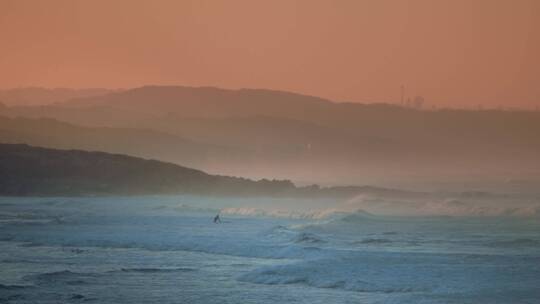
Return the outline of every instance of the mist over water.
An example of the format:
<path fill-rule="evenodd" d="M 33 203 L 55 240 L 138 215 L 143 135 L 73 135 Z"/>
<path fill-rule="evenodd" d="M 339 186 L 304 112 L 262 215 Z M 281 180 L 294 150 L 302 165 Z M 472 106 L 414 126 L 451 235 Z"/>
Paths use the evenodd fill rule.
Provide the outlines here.
<path fill-rule="evenodd" d="M 379 197 L 374 205 L 368 197 L 358 197 L 350 201 L 273 199 L 269 198 L 228 198 L 185 196 L 140 196 L 136 197 L 80 198 L 19 198 L 5 197 L 0 199 L 0 299 L 12 303 L 76 303 L 86 301 L 98 303 L 183 303 L 273 303 L 277 302 L 322 303 L 534 303 L 540 296 L 540 222 L 537 199 L 513 197 L 513 212 L 501 207 L 504 200 L 478 203 L 473 200 L 434 202 L 395 202 Z M 212 217 L 221 211 L 222 224 L 212 224 Z M 423 211 L 411 217 L 413 209 Z"/>

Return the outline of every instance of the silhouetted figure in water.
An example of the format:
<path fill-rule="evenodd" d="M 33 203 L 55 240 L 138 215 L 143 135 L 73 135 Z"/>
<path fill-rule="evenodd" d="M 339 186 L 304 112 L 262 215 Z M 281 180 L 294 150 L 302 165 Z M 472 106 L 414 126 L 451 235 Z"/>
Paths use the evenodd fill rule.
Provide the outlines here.
<path fill-rule="evenodd" d="M 221 220 L 218 213 L 214 218 L 213 222 L 216 223 L 221 223 Z"/>

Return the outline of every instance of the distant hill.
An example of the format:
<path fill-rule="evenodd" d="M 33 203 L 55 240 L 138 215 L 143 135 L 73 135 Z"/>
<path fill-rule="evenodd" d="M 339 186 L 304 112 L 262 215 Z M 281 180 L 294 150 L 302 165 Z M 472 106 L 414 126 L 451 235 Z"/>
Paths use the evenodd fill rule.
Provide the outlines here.
<path fill-rule="evenodd" d="M 0 116 L 0 143 L 23 143 L 36 146 L 60 149 L 76 149 L 114 153 L 127 154 L 133 156 L 158 159 L 198 168 L 208 168 L 217 162 L 231 162 L 235 160 L 246 159 L 248 152 L 238 148 L 232 148 L 209 144 L 200 143 L 174 135 L 149 129 L 114 128 L 106 127 L 83 127 L 47 118 L 32 119 L 26 118 L 11 118 Z"/>
<path fill-rule="evenodd" d="M 168 194 L 176 193 L 214 195 L 269 195 L 286 194 L 297 189 L 290 181 L 271 181 L 267 180 L 255 181 L 240 178 L 212 175 L 193 169 L 154 160 L 149 160 L 122 155 L 99 152 L 90 152 L 78 150 L 59 150 L 33 147 L 26 145 L 0 144 L 0 195 L 107 195 Z"/>
<path fill-rule="evenodd" d="M 404 138 L 418 142 L 424 140 L 437 140 L 444 142 L 457 139 L 461 142 L 465 140 L 470 143 L 491 141 L 495 139 L 513 142 L 522 139 L 538 139 L 536 135 L 540 129 L 540 112 L 484 110 L 480 111 L 462 110 L 451 110 L 425 111 L 386 104 L 338 103 L 316 97 L 280 91 L 252 89 L 228 90 L 208 87 L 156 86 L 148 86 L 99 96 L 75 99 L 62 104 L 62 108 L 83 109 L 89 114 L 96 110 L 121 111 L 126 115 L 136 117 L 142 114 L 146 115 L 147 121 L 137 120 L 137 124 L 142 123 L 150 126 L 156 122 L 153 118 L 161 119 L 171 117 L 179 120 L 187 118 L 223 118 L 270 117 L 299 121 L 355 133 L 366 137 L 375 138 L 397 139 Z M 115 120 L 108 123 L 114 126 Z M 119 123 L 126 119 L 118 119 Z"/>
<path fill-rule="evenodd" d="M 17 196 L 126 195 L 165 194 L 179 194 L 241 196 L 261 196 L 329 198 L 345 198 L 354 197 L 360 194 L 381 195 L 389 197 L 411 197 L 422 198 L 429 197 L 428 193 L 413 192 L 369 186 L 321 187 L 314 185 L 303 187 L 298 187 L 288 180 L 273 180 L 263 179 L 256 181 L 243 178 L 208 174 L 202 171 L 160 161 L 139 158 L 118 154 L 77 150 L 63 150 L 34 147 L 22 144 L 0 144 L 0 195 Z"/>
<path fill-rule="evenodd" d="M 26 88 L 19 88 L 4 90 L 0 90 L 0 102 L 8 106 L 26 106 L 45 105 L 64 102 L 76 98 L 89 97 L 93 96 L 104 95 L 113 92 L 113 90 L 97 88 L 81 89 L 76 89 L 60 88 L 50 89 L 35 87 L 28 87 Z"/>
<path fill-rule="evenodd" d="M 121 150 L 102 149 L 109 151 L 154 158 L 182 164 L 191 164 L 209 171 L 254 178 L 266 177 L 332 184 L 372 184 L 401 187 L 403 182 L 417 183 L 434 182 L 441 184 L 451 182 L 461 185 L 474 181 L 540 180 L 540 135 L 540 112 L 527 111 L 469 110 L 421 110 L 386 104 L 339 103 L 316 97 L 278 91 L 255 89 L 228 90 L 206 87 L 148 86 L 103 95 L 78 98 L 52 105 L 36 106 L 16 106 L 0 108 L 0 115 L 11 117 L 39 118 L 46 117 L 85 127 L 105 127 L 117 129 L 141 129 L 177 137 L 201 145 L 227 147 L 231 153 L 217 154 L 212 163 L 196 163 L 180 152 L 176 158 L 145 150 L 144 155 L 132 144 Z M 166 151 L 175 151 L 173 140 L 163 140 L 159 145 Z M 72 148 L 95 149 L 81 144 Z M 100 142 L 101 134 L 88 141 Z M 223 159 L 222 155 L 239 155 Z M 145 140 L 133 142 L 151 142 Z"/>

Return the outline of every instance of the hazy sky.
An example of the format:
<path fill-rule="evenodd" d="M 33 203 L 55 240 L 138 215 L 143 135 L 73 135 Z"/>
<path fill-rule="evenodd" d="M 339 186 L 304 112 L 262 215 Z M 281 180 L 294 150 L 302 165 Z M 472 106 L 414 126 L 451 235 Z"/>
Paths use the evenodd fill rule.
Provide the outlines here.
<path fill-rule="evenodd" d="M 0 88 L 27 86 L 66 87 L 131 87 L 149 84 L 172 84 L 234 88 L 248 87 L 287 90 L 321 96 L 341 101 L 399 101 L 401 84 L 406 85 L 406 96 L 423 95 L 429 104 L 459 106 L 540 106 L 540 0 L 448 0 L 412 0 L 290 1 L 286 0 L 142 1 L 127 0 L 57 1 L 0 0 Z"/>

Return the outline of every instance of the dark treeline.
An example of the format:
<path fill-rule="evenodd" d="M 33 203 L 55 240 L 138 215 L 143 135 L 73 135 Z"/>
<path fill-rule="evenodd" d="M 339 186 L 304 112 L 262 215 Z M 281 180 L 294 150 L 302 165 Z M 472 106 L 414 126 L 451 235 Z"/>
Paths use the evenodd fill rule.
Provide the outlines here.
<path fill-rule="evenodd" d="M 258 181 L 228 176 L 211 175 L 201 171 L 169 163 L 117 154 L 76 150 L 60 150 L 36 147 L 19 144 L 0 144 L 0 195 L 17 196 L 119 195 L 169 194 L 219 195 L 242 196 L 326 197 L 346 197 L 355 195 L 361 192 L 387 191 L 385 189 L 366 187 L 344 187 L 322 188 L 318 186 L 296 187 L 291 181 L 262 179 Z"/>

